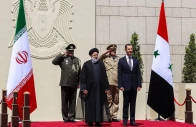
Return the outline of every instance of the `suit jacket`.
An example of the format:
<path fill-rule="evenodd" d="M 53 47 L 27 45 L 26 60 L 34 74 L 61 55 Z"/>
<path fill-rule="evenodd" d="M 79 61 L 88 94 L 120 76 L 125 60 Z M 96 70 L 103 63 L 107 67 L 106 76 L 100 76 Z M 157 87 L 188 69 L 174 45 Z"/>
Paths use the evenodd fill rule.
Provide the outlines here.
<path fill-rule="evenodd" d="M 137 87 L 142 87 L 141 82 L 141 75 L 139 65 L 139 63 L 136 57 L 135 59 L 133 56 L 133 64 L 132 71 L 131 71 L 127 62 L 126 56 L 125 56 L 119 60 L 118 65 L 118 86 L 119 88 L 123 87 L 125 91 L 129 91 L 130 89 L 137 90 Z"/>
<path fill-rule="evenodd" d="M 59 65 L 61 69 L 61 75 L 60 84 L 58 85 L 63 86 L 67 86 L 75 88 L 78 88 L 79 82 L 80 78 L 79 80 L 81 69 L 81 64 L 80 60 L 76 57 L 72 56 L 74 57 L 68 57 L 61 54 L 57 55 L 53 60 L 52 63 L 55 65 Z"/>
<path fill-rule="evenodd" d="M 118 85 L 118 80 L 117 76 L 118 72 L 117 70 L 118 66 L 118 62 L 120 58 L 121 57 L 116 56 L 115 59 L 114 59 L 108 55 L 101 55 L 100 58 L 101 62 L 102 60 L 105 66 L 108 79 L 109 83 L 109 85 L 119 86 Z"/>

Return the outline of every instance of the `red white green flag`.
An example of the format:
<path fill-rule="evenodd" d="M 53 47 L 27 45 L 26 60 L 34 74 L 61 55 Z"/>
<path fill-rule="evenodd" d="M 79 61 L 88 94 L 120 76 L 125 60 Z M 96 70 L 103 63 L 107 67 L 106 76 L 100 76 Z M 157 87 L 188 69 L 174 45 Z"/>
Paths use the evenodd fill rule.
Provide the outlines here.
<path fill-rule="evenodd" d="M 30 94 L 30 112 L 32 112 L 37 108 L 36 97 L 35 89 L 34 84 L 34 78 L 33 74 L 31 57 L 28 39 L 27 29 L 26 25 L 24 9 L 23 0 L 20 0 L 20 3 L 18 17 L 15 34 L 14 40 L 14 44 L 13 46 L 9 72 L 7 86 L 7 97 L 6 101 L 9 108 L 12 109 L 12 106 L 13 92 L 16 91 L 18 92 L 17 105 L 18 103 L 18 111 L 20 119 L 22 119 L 22 114 L 23 114 L 22 110 L 24 103 L 24 92 L 29 92 Z"/>

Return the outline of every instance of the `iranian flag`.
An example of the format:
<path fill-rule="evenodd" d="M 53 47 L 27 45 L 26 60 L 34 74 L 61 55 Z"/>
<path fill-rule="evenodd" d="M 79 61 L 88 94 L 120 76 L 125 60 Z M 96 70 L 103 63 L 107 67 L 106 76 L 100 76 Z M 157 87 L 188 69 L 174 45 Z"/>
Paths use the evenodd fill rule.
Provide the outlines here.
<path fill-rule="evenodd" d="M 6 101 L 9 108 L 12 109 L 12 105 L 13 93 L 14 91 L 18 91 L 18 96 L 17 100 L 18 106 L 18 111 L 20 119 L 22 119 L 22 114 L 23 114 L 22 110 L 24 102 L 24 92 L 29 92 L 30 94 L 30 112 L 33 112 L 37 107 L 35 89 L 34 85 L 34 81 L 31 58 L 29 45 L 28 38 L 27 30 L 24 11 L 23 0 L 20 0 L 19 10 L 17 23 L 16 28 L 12 53 L 8 78 L 7 87 L 7 97 Z"/>
<path fill-rule="evenodd" d="M 168 37 L 166 21 L 164 6 L 164 2 L 162 2 L 162 4 L 160 12 L 159 24 L 157 33 L 156 42 L 153 59 L 151 74 L 149 90 L 147 104 L 155 111 L 164 118 L 166 118 L 170 116 L 174 113 L 175 109 L 174 104 L 174 95 L 173 88 L 172 69 L 172 65 L 170 59 L 170 51 Z"/>

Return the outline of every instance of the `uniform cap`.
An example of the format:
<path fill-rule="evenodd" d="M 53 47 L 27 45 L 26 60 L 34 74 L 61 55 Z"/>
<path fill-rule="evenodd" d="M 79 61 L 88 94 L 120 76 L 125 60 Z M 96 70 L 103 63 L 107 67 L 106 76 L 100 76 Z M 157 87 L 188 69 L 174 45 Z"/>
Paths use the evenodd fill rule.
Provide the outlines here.
<path fill-rule="evenodd" d="M 69 44 L 65 49 L 69 51 L 77 49 L 75 48 L 77 47 L 73 44 Z"/>
<path fill-rule="evenodd" d="M 110 50 L 116 50 L 117 46 L 116 44 L 112 44 L 110 45 L 105 49 Z"/>

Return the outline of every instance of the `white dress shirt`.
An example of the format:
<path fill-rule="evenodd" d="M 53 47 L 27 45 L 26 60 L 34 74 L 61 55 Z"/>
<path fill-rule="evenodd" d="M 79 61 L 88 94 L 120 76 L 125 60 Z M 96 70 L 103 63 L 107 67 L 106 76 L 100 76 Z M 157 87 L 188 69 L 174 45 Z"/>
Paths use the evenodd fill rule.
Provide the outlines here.
<path fill-rule="evenodd" d="M 133 68 L 133 59 L 131 59 L 131 72 Z M 129 56 L 126 55 L 126 59 L 129 66 Z M 132 57 L 132 56 L 131 55 L 131 57 Z"/>

